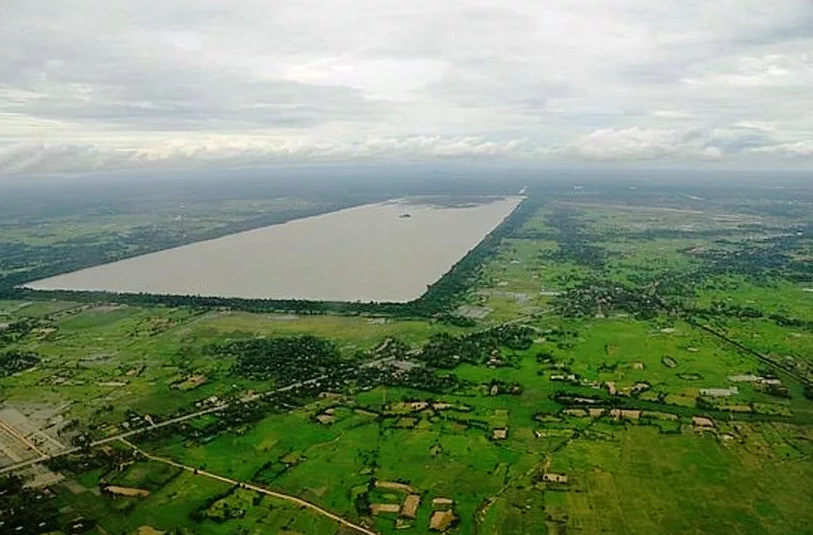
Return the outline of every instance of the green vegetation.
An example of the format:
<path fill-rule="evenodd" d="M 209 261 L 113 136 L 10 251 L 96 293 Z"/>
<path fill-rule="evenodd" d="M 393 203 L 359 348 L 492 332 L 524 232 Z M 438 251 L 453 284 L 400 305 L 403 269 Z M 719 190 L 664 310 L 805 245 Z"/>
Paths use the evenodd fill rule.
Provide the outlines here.
<path fill-rule="evenodd" d="M 10 350 L 0 354 L 0 377 L 15 374 L 33 367 L 40 362 L 40 358 L 35 353 L 16 350 Z"/>
<path fill-rule="evenodd" d="M 532 343 L 534 331 L 531 327 L 519 325 L 502 325 L 490 329 L 459 336 L 455 336 L 448 333 L 440 333 L 432 336 L 427 344 L 421 348 L 419 358 L 431 366 L 439 368 L 453 368 L 462 363 L 479 364 L 485 364 L 491 356 L 499 355 L 499 346 L 505 346 L 512 349 L 521 350 L 529 348 Z"/>
<path fill-rule="evenodd" d="M 208 348 L 213 356 L 235 357 L 236 361 L 235 374 L 263 380 L 273 379 L 276 384 L 287 384 L 302 378 L 311 378 L 325 373 L 331 367 L 340 364 L 340 354 L 334 343 L 328 340 L 318 338 L 311 335 L 302 335 L 293 337 L 280 337 L 269 339 L 238 340 Z M 288 379 L 293 372 L 296 376 Z"/>
<path fill-rule="evenodd" d="M 24 488 L 25 480 L 21 477 L 12 475 L 0 479 L 0 502 L 4 506 L 0 514 L 0 533 L 15 533 L 23 535 L 31 535 L 44 533 L 59 528 L 59 514 L 52 500 L 49 500 L 47 495 L 40 490 Z M 22 529 L 16 529 L 21 525 Z"/>
<path fill-rule="evenodd" d="M 371 305 L 325 305 L 281 303 L 245 311 L 246 303 L 195 300 L 159 303 L 149 296 L 123 297 L 76 295 L 71 301 L 45 300 L 35 291 L 0 303 L 0 418 L 53 457 L 40 472 L 18 472 L 31 480 L 59 473 L 65 480 L 44 485 L 51 491 L 22 490 L 16 478 L 0 485 L 0 519 L 10 524 L 47 522 L 42 529 L 57 531 L 127 534 L 146 528 L 186 534 L 353 533 L 353 529 L 283 497 L 301 499 L 379 534 L 428 534 L 435 510 L 452 510 L 448 534 L 739 533 L 804 534 L 813 521 L 808 489 L 813 485 L 813 286 L 808 276 L 813 255 L 813 194 L 795 191 L 793 200 L 745 191 L 739 196 L 697 186 L 688 196 L 667 186 L 639 185 L 634 189 L 598 185 L 548 189 L 543 197 L 534 195 L 412 308 L 399 310 Z M 0 430 L 4 448 L 25 459 L 37 456 L 10 433 Z M 95 442 L 126 433 L 126 441 Z M 52 438 L 31 433 L 29 424 Z"/>

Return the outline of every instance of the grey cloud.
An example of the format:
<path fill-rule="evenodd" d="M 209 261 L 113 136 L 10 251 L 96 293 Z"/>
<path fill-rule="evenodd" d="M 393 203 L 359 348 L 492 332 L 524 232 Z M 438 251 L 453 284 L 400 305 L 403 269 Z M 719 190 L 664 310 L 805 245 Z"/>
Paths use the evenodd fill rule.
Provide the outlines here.
<path fill-rule="evenodd" d="M 754 154 L 763 154 L 785 156 L 794 158 L 805 159 L 813 158 L 813 139 L 806 140 L 790 143 L 784 143 L 772 145 L 755 147 L 750 148 L 749 151 Z"/>
<path fill-rule="evenodd" d="M 532 64 L 509 60 L 500 62 L 481 60 L 461 62 L 451 67 L 441 79 L 427 86 L 425 92 L 434 98 L 454 101 L 463 106 L 480 106 L 497 107 L 516 112 L 542 112 L 551 96 L 566 96 L 570 90 L 566 85 L 554 82 L 549 79 Z"/>
<path fill-rule="evenodd" d="M 469 0 L 392 2 L 379 0 L 290 1 L 247 0 L 237 3 L 220 0 L 4 0 L 0 22 L 0 143 L 41 140 L 4 149 L 0 163 L 6 174 L 113 168 L 214 165 L 250 165 L 312 159 L 477 157 L 617 161 L 643 160 L 763 162 L 806 161 L 813 122 L 813 4 L 808 0 L 712 2 L 697 0 L 610 0 L 588 3 L 570 0 Z M 770 130 L 752 127 L 771 123 Z"/>
<path fill-rule="evenodd" d="M 359 121 L 387 114 L 385 104 L 364 98 L 358 90 L 345 87 L 320 86 L 287 81 L 251 81 L 225 75 L 201 77 L 199 72 L 166 70 L 160 80 L 141 77 L 138 71 L 114 80 L 109 77 L 93 82 L 90 76 L 84 76 L 84 82 L 52 81 L 27 89 L 34 94 L 29 98 L 0 104 L 0 111 L 26 113 L 35 117 L 75 121 L 105 122 L 114 125 L 152 129 L 182 130 L 214 128 L 228 130 L 259 126 L 288 128 L 312 126 L 327 121 Z M 153 75 L 161 69 L 152 68 Z"/>
<path fill-rule="evenodd" d="M 727 128 L 715 129 L 710 134 L 711 142 L 725 152 L 731 154 L 736 154 L 745 153 L 757 148 L 776 145 L 777 142 L 775 130 L 767 125 L 756 123 L 742 122 L 732 125 Z"/>
<path fill-rule="evenodd" d="M 441 58 L 452 61 L 479 59 L 515 60 L 535 53 L 527 47 L 534 41 L 533 35 L 537 27 L 535 17 L 504 7 L 472 7 L 451 2 L 442 4 L 442 8 L 419 11 L 405 17 L 394 28 L 392 38 L 372 49 L 368 52 L 389 57 L 395 56 Z"/>
<path fill-rule="evenodd" d="M 121 47 L 114 37 L 80 35 L 75 41 L 68 40 L 58 31 L 46 34 L 52 41 L 39 43 L 40 36 L 32 32 L 22 41 L 13 34 L 0 38 L 1 49 L 0 74 L 0 111 L 50 119 L 107 123 L 151 129 L 230 129 L 262 126 L 287 128 L 312 126 L 326 121 L 361 120 L 385 114 L 386 105 L 364 97 L 359 90 L 347 87 L 307 84 L 294 81 L 269 79 L 228 67 L 212 68 L 204 57 L 177 58 L 169 51 L 162 55 L 160 48 L 151 52 L 136 48 Z"/>
<path fill-rule="evenodd" d="M 533 113 L 543 110 L 550 96 L 568 94 L 569 84 L 544 70 L 535 58 L 542 44 L 537 38 L 538 23 L 533 16 L 502 6 L 459 7 L 451 3 L 439 10 L 407 18 L 396 30 L 395 38 L 377 50 L 377 54 L 429 59 L 445 62 L 447 69 L 439 79 L 427 84 L 423 92 L 427 98 L 450 102 L 465 109 L 476 107 L 499 108 L 508 113 Z"/>
<path fill-rule="evenodd" d="M 99 170 L 113 170 L 125 168 L 137 163 L 138 158 L 136 153 L 124 151 L 107 150 L 91 145 L 81 145 L 59 144 L 45 145 L 32 143 L 15 145 L 0 150 L 0 175 L 9 175 L 29 173 L 49 174 L 54 173 L 78 173 Z"/>
<path fill-rule="evenodd" d="M 721 156 L 721 150 L 711 143 L 707 135 L 700 131 L 692 130 L 643 129 L 635 127 L 627 129 L 604 129 L 598 130 L 570 144 L 567 149 L 570 153 L 589 160 L 608 161 L 673 159 L 694 161 L 698 160 L 711 161 L 718 160 Z"/>
<path fill-rule="evenodd" d="M 628 10 L 630 21 L 656 21 L 651 30 L 650 54 L 640 59 L 622 60 L 616 72 L 620 78 L 644 83 L 671 84 L 677 83 L 691 72 L 692 66 L 730 55 L 740 55 L 747 51 L 786 42 L 813 38 L 813 4 L 805 0 L 778 0 L 774 2 L 759 0 L 742 0 L 729 4 L 699 0 L 681 2 L 650 2 L 645 9 Z"/>
<path fill-rule="evenodd" d="M 528 158 L 553 153 L 555 149 L 539 146 L 521 138 L 495 141 L 474 137 L 415 136 L 402 138 L 372 138 L 359 142 L 343 142 L 324 140 L 309 144 L 289 143 L 278 140 L 242 142 L 215 140 L 158 150 L 145 149 L 135 150 L 106 149 L 93 145 L 71 144 L 20 144 L 0 149 L 0 175 L 11 175 L 24 173 L 45 174 L 61 172 L 76 173 L 99 170 L 162 169 L 208 166 L 223 167 L 238 167 L 271 165 L 277 163 L 290 163 L 304 160 L 321 161 L 457 158 Z"/>

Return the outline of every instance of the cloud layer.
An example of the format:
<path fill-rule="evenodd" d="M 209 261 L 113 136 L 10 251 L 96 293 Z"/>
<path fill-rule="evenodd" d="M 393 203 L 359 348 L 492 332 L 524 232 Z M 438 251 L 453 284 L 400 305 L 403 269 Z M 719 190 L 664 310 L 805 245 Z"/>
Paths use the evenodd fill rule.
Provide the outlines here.
<path fill-rule="evenodd" d="M 11 175 L 144 168 L 261 165 L 279 162 L 366 159 L 498 158 L 549 161 L 649 161 L 712 165 L 813 166 L 813 16 L 810 0 L 607 0 L 599 3 L 585 0 L 485 0 L 429 1 L 352 0 L 322 1 L 130 0 L 5 0 L 0 25 L 0 173 Z"/>

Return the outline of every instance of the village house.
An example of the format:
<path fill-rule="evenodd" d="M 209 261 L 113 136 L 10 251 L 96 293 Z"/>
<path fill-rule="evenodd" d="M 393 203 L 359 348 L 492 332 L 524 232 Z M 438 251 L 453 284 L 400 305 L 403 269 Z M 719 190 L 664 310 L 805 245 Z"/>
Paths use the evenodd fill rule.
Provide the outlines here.
<path fill-rule="evenodd" d="M 568 483 L 568 476 L 563 474 L 549 473 L 545 473 L 542 478 L 544 482 L 561 483 Z"/>
<path fill-rule="evenodd" d="M 692 419 L 692 424 L 697 428 L 714 428 L 714 424 L 712 420 L 706 417 L 694 416 Z"/>
<path fill-rule="evenodd" d="M 420 495 L 416 494 L 409 494 L 405 499 L 401 508 L 400 515 L 402 517 L 411 519 L 415 519 L 417 515 L 417 511 L 420 503 Z"/>
<path fill-rule="evenodd" d="M 442 532 L 449 528 L 455 519 L 455 513 L 450 509 L 445 511 L 435 511 L 430 520 L 430 530 Z"/>

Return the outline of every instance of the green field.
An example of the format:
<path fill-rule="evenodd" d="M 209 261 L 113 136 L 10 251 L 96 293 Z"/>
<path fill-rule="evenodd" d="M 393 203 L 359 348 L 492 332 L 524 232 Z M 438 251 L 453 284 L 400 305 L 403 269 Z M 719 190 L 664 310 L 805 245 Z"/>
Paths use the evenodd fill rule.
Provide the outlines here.
<path fill-rule="evenodd" d="M 257 314 L 235 310 L 42 300 L 0 301 L 1 352 L 23 351 L 38 356 L 38 363 L 0 377 L 0 402 L 35 421 L 48 411 L 71 423 L 56 438 L 79 444 L 137 429 L 149 430 L 127 439 L 156 459 L 149 460 L 120 440 L 90 447 L 48 465 L 66 479 L 51 486 L 61 530 L 81 516 L 98 535 L 130 534 L 145 526 L 174 534 L 358 533 L 316 511 L 244 487 L 246 483 L 306 501 L 376 533 L 429 534 L 433 512 L 450 508 L 456 520 L 444 530 L 452 534 L 627 534 L 810 533 L 813 514 L 809 492 L 813 485 L 813 237 L 799 229 L 813 228 L 812 209 L 783 212 L 784 200 L 675 195 L 652 187 L 600 195 L 566 189 L 539 201 L 537 212 L 503 240 L 457 297 L 455 310 L 412 320 L 390 316 Z M 297 375 L 297 363 L 260 375 L 240 374 L 242 356 L 221 350 L 228 343 L 304 335 L 329 340 L 339 356 L 319 377 Z M 230 407 L 158 429 L 149 426 L 220 404 Z M 519 342 L 482 336 L 510 324 L 529 337 Z M 444 360 L 432 360 L 430 350 L 443 334 L 453 335 Z M 271 394 L 290 376 L 309 383 L 286 394 Z M 145 491 L 143 496 L 113 495 L 103 489 L 109 485 Z M 404 506 L 412 493 L 421 497 L 414 516 Z"/>

